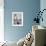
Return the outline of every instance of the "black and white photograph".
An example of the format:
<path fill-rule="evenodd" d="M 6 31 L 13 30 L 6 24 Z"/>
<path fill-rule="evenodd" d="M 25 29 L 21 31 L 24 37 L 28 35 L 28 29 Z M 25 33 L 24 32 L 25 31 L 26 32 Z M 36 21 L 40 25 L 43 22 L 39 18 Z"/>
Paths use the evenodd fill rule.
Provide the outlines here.
<path fill-rule="evenodd" d="M 23 26 L 23 12 L 12 12 L 12 25 L 15 26 Z"/>

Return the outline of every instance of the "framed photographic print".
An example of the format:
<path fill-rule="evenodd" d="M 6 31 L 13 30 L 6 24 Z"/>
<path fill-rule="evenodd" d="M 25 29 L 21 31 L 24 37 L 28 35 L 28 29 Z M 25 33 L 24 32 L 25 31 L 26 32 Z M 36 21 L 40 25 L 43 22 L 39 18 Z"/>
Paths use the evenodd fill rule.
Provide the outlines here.
<path fill-rule="evenodd" d="M 12 12 L 12 26 L 23 26 L 23 12 Z"/>

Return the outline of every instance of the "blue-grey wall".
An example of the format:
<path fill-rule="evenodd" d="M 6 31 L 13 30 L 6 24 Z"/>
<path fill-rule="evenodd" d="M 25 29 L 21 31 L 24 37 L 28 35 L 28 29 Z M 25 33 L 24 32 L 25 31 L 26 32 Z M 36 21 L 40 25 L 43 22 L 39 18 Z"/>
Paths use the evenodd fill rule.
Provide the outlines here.
<path fill-rule="evenodd" d="M 21 38 L 25 36 L 30 30 L 31 32 L 32 26 L 32 21 L 35 16 L 36 18 L 36 16 L 35 12 L 39 11 L 40 7 L 40 0 L 4 0 L 4 34 L 5 38 L 4 36 L 5 40 L 10 41 L 17 41 Z M 19 12 L 17 11 L 22 12 L 23 12 L 24 16 L 23 14 L 24 17 L 23 20 L 24 18 L 24 23 L 23 27 L 18 27 L 12 26 L 12 13 L 13 11 L 17 12 L 15 11 Z"/>
<path fill-rule="evenodd" d="M 40 25 L 45 26 L 46 28 L 46 10 L 43 12 L 42 18 L 43 16 L 43 21 L 44 22 L 40 21 Z M 41 0 L 40 3 L 40 10 L 43 11 L 41 10 L 46 9 L 46 4 L 46 0 Z"/>

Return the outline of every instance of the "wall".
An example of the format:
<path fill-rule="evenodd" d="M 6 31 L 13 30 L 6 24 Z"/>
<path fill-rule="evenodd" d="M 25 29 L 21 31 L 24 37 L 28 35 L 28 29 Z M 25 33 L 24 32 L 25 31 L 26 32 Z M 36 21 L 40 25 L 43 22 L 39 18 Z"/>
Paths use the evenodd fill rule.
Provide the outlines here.
<path fill-rule="evenodd" d="M 5 35 L 4 39 L 8 41 L 17 41 L 21 38 L 25 36 L 30 30 L 31 32 L 32 26 L 32 21 L 34 17 L 36 17 L 35 11 L 36 12 L 38 12 L 40 8 L 40 0 L 4 0 L 4 37 Z M 17 11 L 21 12 L 21 11 L 25 14 L 23 15 L 24 17 L 24 23 L 23 27 L 18 27 L 12 26 L 12 13 L 13 11 Z"/>
<path fill-rule="evenodd" d="M 43 21 L 44 22 L 40 21 L 40 25 L 45 26 L 46 28 L 46 19 L 45 21 L 46 17 L 46 10 L 43 12 L 42 18 L 43 16 Z M 41 11 L 44 9 L 46 9 L 46 4 L 46 0 L 40 0 L 40 7 Z"/>

